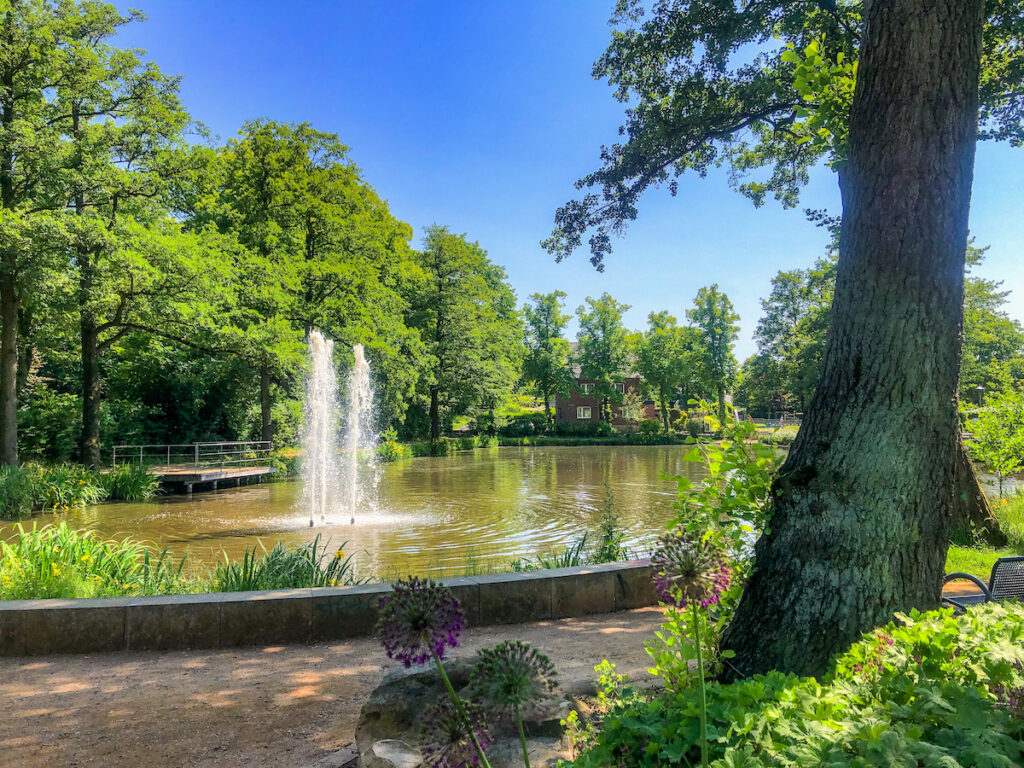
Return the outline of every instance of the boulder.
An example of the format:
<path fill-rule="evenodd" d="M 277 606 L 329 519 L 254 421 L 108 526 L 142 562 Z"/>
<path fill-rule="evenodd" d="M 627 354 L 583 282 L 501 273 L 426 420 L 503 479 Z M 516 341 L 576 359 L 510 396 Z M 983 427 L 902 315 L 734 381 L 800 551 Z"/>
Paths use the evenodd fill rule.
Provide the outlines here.
<path fill-rule="evenodd" d="M 448 693 L 434 665 L 425 665 L 408 669 L 401 668 L 391 671 L 371 694 L 362 709 L 356 732 L 356 743 L 360 753 L 359 768 L 413 768 L 421 763 L 398 763 L 394 759 L 421 760 L 418 747 L 422 713 Z M 569 759 L 570 755 L 562 740 L 561 720 L 574 708 L 575 700 L 560 696 L 551 700 L 529 718 L 523 718 L 531 764 L 535 768 L 556 764 L 558 759 Z M 514 720 L 490 720 L 489 725 L 494 740 L 487 752 L 492 768 L 518 768 L 523 765 L 520 745 Z M 473 665 L 468 661 L 452 660 L 445 663 L 445 669 L 456 691 L 468 699 L 466 691 Z M 383 749 L 391 763 L 380 762 Z"/>

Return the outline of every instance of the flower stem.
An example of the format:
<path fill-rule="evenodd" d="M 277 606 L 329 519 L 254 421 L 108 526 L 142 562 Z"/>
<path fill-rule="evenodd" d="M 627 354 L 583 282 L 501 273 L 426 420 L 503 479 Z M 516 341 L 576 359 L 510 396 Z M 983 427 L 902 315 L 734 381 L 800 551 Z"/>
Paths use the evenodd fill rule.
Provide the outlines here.
<path fill-rule="evenodd" d="M 520 740 L 523 756 L 524 768 L 530 768 L 530 764 L 526 739 L 519 706 L 517 703 L 514 708 L 514 711 L 518 727 Z"/>
<path fill-rule="evenodd" d="M 462 702 L 455 691 L 445 671 L 437 654 L 432 652 L 433 658 L 450 697 L 455 707 L 461 721 L 477 751 L 484 768 L 491 768 L 485 753 L 478 740 L 475 731 L 466 714 L 462 705 Z"/>
<path fill-rule="evenodd" d="M 693 633 L 695 642 L 700 691 L 700 736 L 701 764 L 703 768 L 707 768 L 709 764 L 708 757 L 707 724 L 707 709 L 705 680 L 699 610 L 695 601 L 692 608 Z"/>

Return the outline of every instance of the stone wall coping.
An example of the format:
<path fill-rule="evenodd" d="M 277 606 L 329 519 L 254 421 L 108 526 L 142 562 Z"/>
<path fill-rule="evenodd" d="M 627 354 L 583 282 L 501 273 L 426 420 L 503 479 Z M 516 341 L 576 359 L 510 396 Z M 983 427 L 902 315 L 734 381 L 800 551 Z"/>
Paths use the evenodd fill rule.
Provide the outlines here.
<path fill-rule="evenodd" d="M 373 635 L 379 598 L 393 589 L 391 583 L 367 583 L 347 586 L 262 591 L 102 598 L 0 601 L 0 657 L 45 653 L 87 653 L 124 650 L 167 650 L 326 641 Z M 463 604 L 469 626 L 521 623 L 631 609 L 656 604 L 648 560 L 523 572 L 440 578 Z"/>

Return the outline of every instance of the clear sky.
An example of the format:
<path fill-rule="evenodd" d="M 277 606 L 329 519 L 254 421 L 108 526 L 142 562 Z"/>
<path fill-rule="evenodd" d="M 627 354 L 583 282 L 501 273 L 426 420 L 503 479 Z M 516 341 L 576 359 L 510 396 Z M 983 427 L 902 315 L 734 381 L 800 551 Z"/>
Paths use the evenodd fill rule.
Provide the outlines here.
<path fill-rule="evenodd" d="M 521 301 L 535 291 L 566 290 L 569 309 L 605 291 L 631 306 L 626 322 L 642 328 L 650 311 L 668 309 L 682 319 L 699 287 L 716 282 L 729 295 L 742 319 L 737 354 L 741 360 L 755 350 L 751 336 L 772 276 L 781 269 L 809 266 L 823 251 L 827 238 L 800 213 L 769 202 L 760 210 L 729 187 L 726 173 L 683 177 L 675 199 L 664 190 L 649 193 L 640 207 L 640 218 L 617 244 L 601 275 L 590 266 L 585 251 L 558 265 L 537 243 L 550 232 L 555 209 L 573 194 L 573 181 L 597 167 L 599 145 L 615 141 L 623 110 L 606 83 L 593 80 L 590 66 L 608 44 L 611 0 L 432 1 L 428 0 L 136 0 L 118 5 L 140 7 L 149 19 L 124 31 L 121 43 L 144 48 L 163 71 L 183 75 L 182 95 L 193 116 L 226 141 L 246 118 L 266 117 L 281 121 L 304 121 L 341 136 L 368 181 L 419 237 L 426 226 L 438 222 L 479 242 L 506 271 Z M 971 226 L 978 244 L 992 246 L 982 275 L 1004 281 L 1011 294 L 1011 315 L 1024 320 L 1024 150 L 983 144 L 978 153 Z M 805 192 L 801 205 L 839 210 L 838 191 L 831 171 L 820 169 Z"/>

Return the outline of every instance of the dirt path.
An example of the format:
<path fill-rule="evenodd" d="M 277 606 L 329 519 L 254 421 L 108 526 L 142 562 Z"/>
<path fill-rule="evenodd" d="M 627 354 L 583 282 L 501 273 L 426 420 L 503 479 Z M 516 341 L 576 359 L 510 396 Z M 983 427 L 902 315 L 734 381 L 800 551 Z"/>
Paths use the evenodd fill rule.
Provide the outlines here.
<path fill-rule="evenodd" d="M 244 766 L 248 768 L 305 767 L 352 742 L 361 704 L 391 665 L 375 640 L 362 639 L 334 644 L 165 653 L 133 653 L 0 659 L 0 764 L 22 768 L 70 766 L 157 766 L 171 768 L 190 766 Z M 508 638 L 519 638 L 535 645 L 551 656 L 563 679 L 585 675 L 601 658 L 607 658 L 637 681 L 646 675 L 647 658 L 642 646 L 660 621 L 659 610 L 651 608 L 623 613 L 514 626 L 483 628 L 469 631 L 456 655 L 465 655 Z"/>

